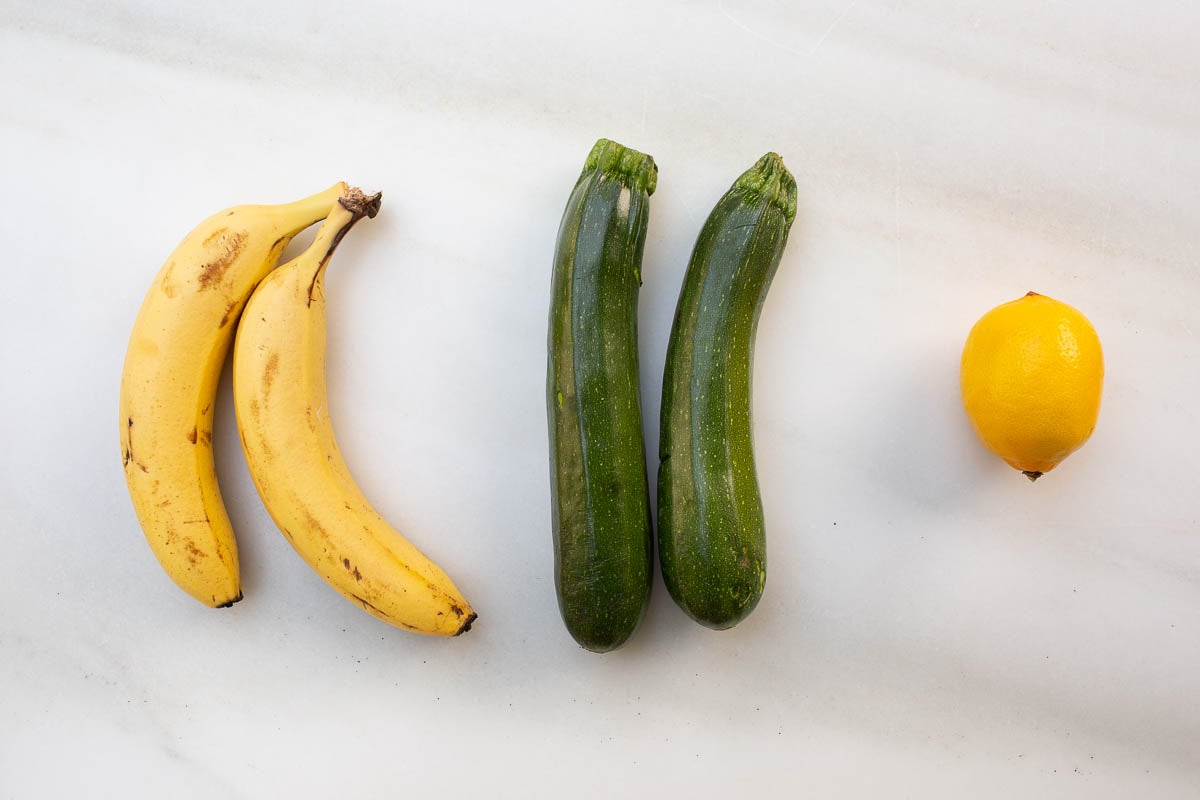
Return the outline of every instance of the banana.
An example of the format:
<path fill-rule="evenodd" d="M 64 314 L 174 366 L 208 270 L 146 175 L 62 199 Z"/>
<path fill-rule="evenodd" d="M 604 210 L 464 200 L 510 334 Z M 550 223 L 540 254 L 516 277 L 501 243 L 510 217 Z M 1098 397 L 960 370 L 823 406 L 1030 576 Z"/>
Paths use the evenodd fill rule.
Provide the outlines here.
<path fill-rule="evenodd" d="M 325 269 L 340 239 L 363 215 L 374 217 L 381 197 L 353 193 L 336 205 L 306 252 L 266 277 L 251 296 L 236 336 L 233 373 L 235 406 L 246 462 L 260 496 L 278 527 L 300 556 L 334 589 L 369 613 L 397 627 L 424 634 L 452 637 L 467 631 L 477 615 L 445 573 L 385 521 L 368 502 L 352 478 L 340 454 L 328 412 L 325 377 L 326 327 Z"/>
<path fill-rule="evenodd" d="M 119 401 L 121 450 L 127 484 L 142 531 L 165 571 L 181 588 L 206 606 L 227 607 L 241 599 L 237 547 L 217 483 L 212 451 L 213 410 L 220 373 L 233 338 L 236 321 L 253 288 L 271 270 L 294 235 L 324 217 L 348 187 L 341 182 L 327 190 L 291 204 L 247 205 L 227 209 L 205 220 L 178 245 L 152 283 L 135 321 L 124 364 Z"/>

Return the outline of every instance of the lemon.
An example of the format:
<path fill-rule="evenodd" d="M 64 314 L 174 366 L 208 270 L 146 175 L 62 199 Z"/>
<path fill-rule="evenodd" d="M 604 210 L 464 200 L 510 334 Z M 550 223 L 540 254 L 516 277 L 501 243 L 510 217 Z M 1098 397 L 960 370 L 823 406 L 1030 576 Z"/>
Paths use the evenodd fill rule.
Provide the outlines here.
<path fill-rule="evenodd" d="M 1067 304 L 1030 291 L 1025 297 L 998 306 L 979 319 L 968 335 L 961 359 L 961 391 L 965 410 L 978 437 L 988 449 L 1033 480 L 1054 468 L 1089 439 L 1098 418 L 1104 370 L 1101 346 L 1096 330 L 1082 313 Z"/>

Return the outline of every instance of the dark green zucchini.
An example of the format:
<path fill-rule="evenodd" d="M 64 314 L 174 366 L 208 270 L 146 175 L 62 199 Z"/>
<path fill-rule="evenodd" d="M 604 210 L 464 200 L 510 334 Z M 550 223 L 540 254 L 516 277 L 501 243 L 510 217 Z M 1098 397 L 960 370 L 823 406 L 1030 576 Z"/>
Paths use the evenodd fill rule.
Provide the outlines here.
<path fill-rule="evenodd" d="M 664 580 L 673 599 L 693 620 L 713 629 L 728 629 L 747 617 L 759 602 L 766 579 L 765 528 L 753 452 L 751 410 L 753 344 L 762 305 L 781 257 L 796 210 L 796 183 L 778 155 L 769 152 L 739 178 L 717 204 L 700 232 L 685 276 L 669 340 L 662 396 L 658 507 L 659 551 Z"/>
<path fill-rule="evenodd" d="M 637 303 L 650 197 L 656 187 L 657 169 L 651 157 L 602 138 L 592 150 L 564 211 L 555 248 L 548 343 L 547 405 L 549 422 L 555 576 L 560 610 L 567 629 L 580 645 L 593 652 L 607 652 L 623 645 L 639 625 L 648 602 L 652 575 L 652 525 L 638 383 Z"/>

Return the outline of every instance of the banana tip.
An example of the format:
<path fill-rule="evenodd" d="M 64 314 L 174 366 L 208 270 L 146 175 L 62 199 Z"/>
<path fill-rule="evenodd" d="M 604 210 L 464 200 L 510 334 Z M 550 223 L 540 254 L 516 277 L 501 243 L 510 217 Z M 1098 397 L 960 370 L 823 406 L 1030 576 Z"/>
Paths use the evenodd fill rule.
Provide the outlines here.
<path fill-rule="evenodd" d="M 455 636 L 459 636 L 467 632 L 471 629 L 472 625 L 478 616 L 475 612 L 471 612 L 466 618 L 461 628 L 455 634 Z"/>

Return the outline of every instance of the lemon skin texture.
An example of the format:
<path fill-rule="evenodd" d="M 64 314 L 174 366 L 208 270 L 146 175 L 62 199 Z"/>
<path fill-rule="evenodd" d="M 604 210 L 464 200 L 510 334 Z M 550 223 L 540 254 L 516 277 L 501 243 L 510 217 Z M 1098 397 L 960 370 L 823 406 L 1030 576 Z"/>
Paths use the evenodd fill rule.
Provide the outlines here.
<path fill-rule="evenodd" d="M 1101 344 L 1094 328 L 1083 314 L 1067 304 L 1030 291 L 1026 296 L 991 309 L 975 324 L 968 336 L 961 359 L 961 390 L 964 407 L 977 436 L 987 448 L 1032 480 L 1053 469 L 1088 440 L 1095 427 L 1100 407 L 1104 370 Z"/>

